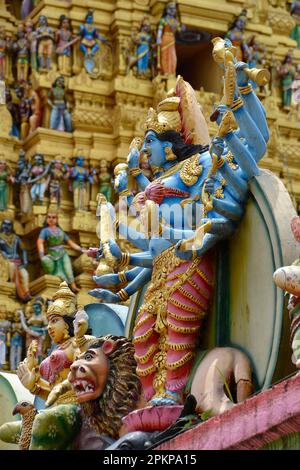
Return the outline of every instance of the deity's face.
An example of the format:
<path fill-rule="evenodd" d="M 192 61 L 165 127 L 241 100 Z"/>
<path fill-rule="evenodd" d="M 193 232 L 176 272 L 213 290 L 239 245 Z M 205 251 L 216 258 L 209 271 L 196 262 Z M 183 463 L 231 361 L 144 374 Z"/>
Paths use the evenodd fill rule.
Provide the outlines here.
<path fill-rule="evenodd" d="M 35 302 L 34 304 L 33 302 L 32 308 L 35 315 L 40 315 L 42 312 L 42 306 L 40 302 Z"/>
<path fill-rule="evenodd" d="M 6 234 L 10 234 L 13 233 L 13 223 L 9 220 L 4 220 L 2 223 L 1 228 L 1 232 Z"/>
<path fill-rule="evenodd" d="M 239 30 L 243 30 L 244 29 L 246 24 L 245 20 L 241 19 L 243 18 L 238 18 L 236 21 L 235 25 Z"/>
<path fill-rule="evenodd" d="M 93 15 L 92 13 L 88 13 L 86 16 L 86 23 L 88 24 L 92 24 L 93 22 Z"/>
<path fill-rule="evenodd" d="M 68 18 L 64 18 L 62 21 L 61 25 L 63 29 L 67 30 L 68 28 L 69 30 L 69 20 Z"/>
<path fill-rule="evenodd" d="M 45 165 L 44 164 L 44 160 L 42 155 L 37 154 L 36 156 L 35 154 L 34 161 L 34 165 L 39 166 Z"/>
<path fill-rule="evenodd" d="M 26 22 L 25 27 L 27 33 L 29 33 L 33 31 L 33 25 L 32 20 L 31 22 L 30 20 Z"/>
<path fill-rule="evenodd" d="M 38 26 L 45 26 L 49 23 L 47 23 L 47 19 L 46 16 L 42 15 L 41 15 L 38 20 Z"/>
<path fill-rule="evenodd" d="M 154 131 L 148 131 L 146 134 L 143 145 L 141 151 L 145 153 L 148 157 L 148 161 L 152 169 L 154 169 L 158 167 L 162 167 L 165 162 L 166 162 L 166 158 L 165 149 L 167 146 L 172 147 L 172 144 L 169 142 L 164 142 L 160 141 Z"/>
<path fill-rule="evenodd" d="M 109 370 L 109 360 L 100 347 L 95 349 L 89 349 L 84 353 L 80 355 L 76 361 L 74 361 L 70 368 L 70 372 L 68 376 L 68 380 L 71 384 L 77 396 L 77 399 L 79 403 L 97 399 L 103 392 L 106 384 Z"/>
<path fill-rule="evenodd" d="M 56 82 L 55 86 L 60 87 L 58 88 L 63 88 L 65 84 L 64 77 L 62 76 L 60 77 L 56 80 Z"/>
<path fill-rule="evenodd" d="M 48 327 L 47 327 L 49 335 L 55 344 L 59 344 L 63 342 L 67 337 L 66 333 L 68 332 L 68 326 L 64 320 L 60 315 L 50 315 L 49 319 L 48 320 Z"/>
<path fill-rule="evenodd" d="M 166 10 L 167 14 L 173 17 L 177 16 L 176 15 L 176 4 L 174 3 L 169 3 L 171 4 L 167 5 L 167 9 Z"/>
<path fill-rule="evenodd" d="M 57 214 L 53 213 L 49 213 L 47 214 L 47 218 L 46 220 L 49 227 L 53 227 L 57 226 L 58 220 Z"/>
<path fill-rule="evenodd" d="M 82 157 L 78 156 L 77 158 L 76 156 L 75 163 L 76 165 L 80 167 L 83 167 L 84 165 L 84 157 Z"/>
<path fill-rule="evenodd" d="M 6 162 L 2 160 L 0 160 L 0 172 L 5 171 L 6 167 Z"/>
<path fill-rule="evenodd" d="M 58 170 L 61 170 L 62 166 L 62 163 L 59 161 L 55 161 L 54 164 L 54 168 Z"/>

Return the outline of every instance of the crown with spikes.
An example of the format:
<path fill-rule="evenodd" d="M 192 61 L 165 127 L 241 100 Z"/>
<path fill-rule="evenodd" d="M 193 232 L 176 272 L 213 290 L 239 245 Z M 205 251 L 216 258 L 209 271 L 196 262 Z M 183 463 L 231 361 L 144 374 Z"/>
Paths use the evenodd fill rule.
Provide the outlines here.
<path fill-rule="evenodd" d="M 66 316 L 73 318 L 76 312 L 76 295 L 72 292 L 68 286 L 68 285 L 65 281 L 60 284 L 59 290 L 53 295 L 53 303 L 49 307 L 47 311 L 47 317 L 49 318 L 51 315 Z"/>
<path fill-rule="evenodd" d="M 180 132 L 181 128 L 181 121 L 179 111 L 180 98 L 176 96 L 172 96 L 165 99 L 159 103 L 157 107 L 157 112 L 152 108 L 149 109 L 148 115 L 146 119 L 145 124 L 146 131 L 152 130 L 158 133 L 173 130 Z"/>

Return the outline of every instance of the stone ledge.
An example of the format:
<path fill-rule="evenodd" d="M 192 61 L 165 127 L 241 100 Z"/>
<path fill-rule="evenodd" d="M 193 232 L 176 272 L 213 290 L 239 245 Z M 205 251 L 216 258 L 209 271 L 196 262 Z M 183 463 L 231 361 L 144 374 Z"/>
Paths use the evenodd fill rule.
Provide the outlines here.
<path fill-rule="evenodd" d="M 281 437 L 290 433 L 300 431 L 300 373 L 262 392 L 235 406 L 230 410 L 210 419 L 190 430 L 161 445 L 155 450 L 256 450 Z"/>

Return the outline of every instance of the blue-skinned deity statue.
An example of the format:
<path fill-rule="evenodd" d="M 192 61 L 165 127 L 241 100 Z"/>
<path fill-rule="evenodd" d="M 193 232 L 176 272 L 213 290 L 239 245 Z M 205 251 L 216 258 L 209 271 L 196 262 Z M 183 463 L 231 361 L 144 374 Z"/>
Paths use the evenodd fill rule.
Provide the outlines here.
<path fill-rule="evenodd" d="M 78 34 L 81 38 L 80 45 L 80 49 L 84 56 L 84 67 L 88 74 L 93 74 L 95 66 L 95 57 L 96 53 L 100 50 L 100 42 L 108 43 L 107 41 L 103 36 L 98 33 L 96 28 L 93 23 L 94 23 L 94 18 L 92 9 L 87 14 L 85 18 L 85 24 L 80 25 L 80 28 Z"/>
<path fill-rule="evenodd" d="M 193 365 L 197 340 L 202 323 L 212 300 L 215 276 L 214 269 L 215 248 L 219 242 L 233 234 L 243 215 L 248 195 L 248 182 L 259 173 L 258 163 L 265 153 L 269 135 L 265 112 L 249 81 L 247 64 L 237 61 L 230 52 L 231 44 L 229 40 L 214 44 L 214 58 L 221 54 L 223 67 L 225 71 L 224 98 L 215 113 L 219 128 L 218 133 L 210 143 L 207 128 L 193 89 L 179 76 L 174 93 L 158 104 L 157 111 L 151 108 L 145 123 L 146 130 L 143 142 L 139 144 L 135 141 L 131 147 L 127 160 L 129 173 L 134 177 L 141 191 L 135 196 L 128 190 L 128 171 L 123 170 L 118 173 L 115 188 L 139 217 L 139 226 L 126 225 L 119 220 L 119 233 L 139 249 L 138 253 L 122 252 L 115 240 L 111 238 L 103 250 L 108 261 L 112 257 L 118 264 L 117 273 L 93 277 L 99 287 L 89 293 L 105 302 L 123 302 L 149 282 L 135 321 L 133 336 L 138 374 L 142 383 L 144 396 L 152 405 L 170 405 L 182 402 L 184 389 Z M 150 182 L 142 172 L 139 164 L 141 154 L 146 155 L 155 178 Z"/>

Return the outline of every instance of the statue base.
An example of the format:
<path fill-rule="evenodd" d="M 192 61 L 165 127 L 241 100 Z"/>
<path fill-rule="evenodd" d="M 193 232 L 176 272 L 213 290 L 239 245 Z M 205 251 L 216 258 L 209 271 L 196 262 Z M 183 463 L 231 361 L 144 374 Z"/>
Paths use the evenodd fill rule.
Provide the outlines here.
<path fill-rule="evenodd" d="M 126 430 L 126 433 L 136 431 L 152 432 L 157 431 L 162 431 L 166 429 L 170 426 L 177 420 L 181 413 L 183 409 L 182 405 L 169 405 L 164 406 L 151 406 L 135 410 L 127 415 L 123 419 L 123 425 Z"/>

